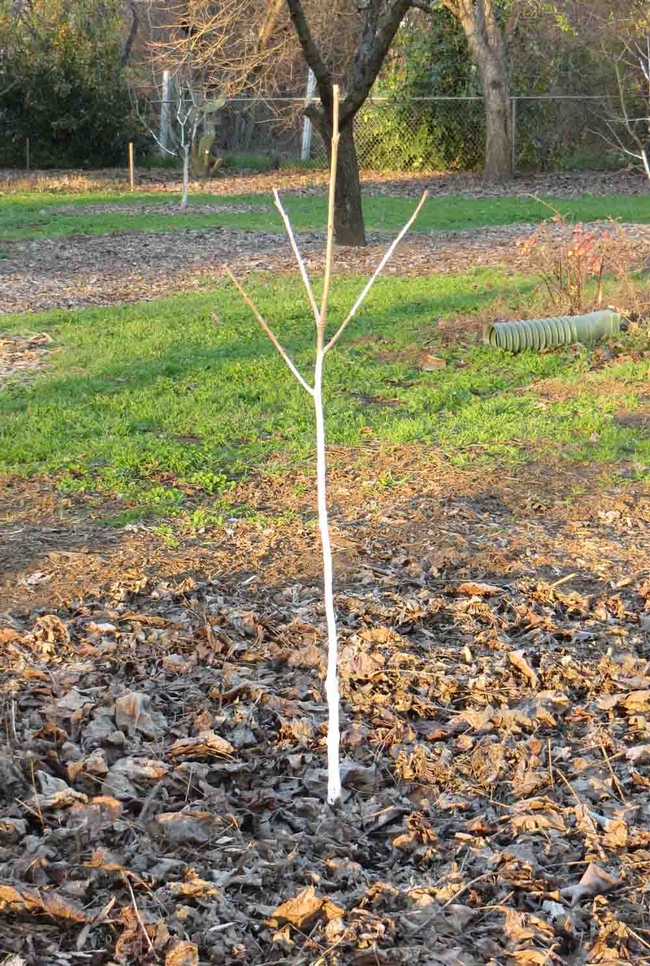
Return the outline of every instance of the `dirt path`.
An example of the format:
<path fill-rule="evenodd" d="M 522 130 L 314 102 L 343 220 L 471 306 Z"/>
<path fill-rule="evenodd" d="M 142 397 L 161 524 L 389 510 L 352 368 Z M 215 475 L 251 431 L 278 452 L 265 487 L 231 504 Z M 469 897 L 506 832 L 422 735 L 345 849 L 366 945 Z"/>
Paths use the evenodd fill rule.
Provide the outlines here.
<path fill-rule="evenodd" d="M 296 271 L 287 239 L 277 234 L 216 228 L 211 230 L 188 230 L 172 233 L 129 233 L 107 236 L 80 236 L 3 243 L 7 257 L 0 262 L 0 313 L 13 313 L 147 300 L 200 287 L 208 279 L 219 279 L 227 262 L 239 274 L 268 271 L 274 274 Z M 436 271 L 446 272 L 461 271 L 475 265 L 493 265 L 515 257 L 514 242 L 531 231 L 525 225 L 450 233 L 426 234 L 405 243 L 395 254 L 388 271 L 399 275 L 421 275 Z M 337 249 L 336 270 L 345 273 L 367 272 L 376 266 L 389 236 L 374 234 L 366 250 Z M 322 265 L 323 233 L 303 233 L 299 238 L 310 268 L 317 270 Z"/>
<path fill-rule="evenodd" d="M 172 233 L 128 233 L 105 236 L 84 236 L 4 242 L 6 258 L 0 261 L 0 313 L 4 314 L 150 300 L 178 292 L 193 291 L 222 276 L 224 263 L 228 263 L 238 275 L 268 271 L 275 275 L 296 271 L 287 239 L 277 234 L 217 228 L 209 230 L 188 230 Z M 530 234 L 532 226 L 514 225 L 461 231 L 417 233 L 399 247 L 386 270 L 386 274 L 412 276 L 466 271 L 474 267 L 507 266 L 508 271 L 526 270 L 527 258 L 517 250 L 517 241 Z M 337 248 L 335 267 L 339 273 L 366 274 L 374 269 L 392 235 L 374 233 L 369 236 L 370 244 L 364 250 Z M 323 233 L 301 233 L 299 240 L 310 269 L 318 271 L 322 268 L 324 241 Z M 650 226 L 634 225 L 628 229 L 638 241 L 638 256 L 650 251 Z"/>
<path fill-rule="evenodd" d="M 401 174 L 363 171 L 361 177 L 365 197 L 418 197 L 426 186 L 432 197 L 461 196 L 476 199 L 507 197 L 529 198 L 537 194 L 566 199 L 587 193 L 597 196 L 608 194 L 640 195 L 650 193 L 650 184 L 640 171 L 583 171 L 520 175 L 505 184 L 485 183 L 480 175 L 471 173 L 417 172 Z M 201 192 L 217 196 L 237 194 L 260 194 L 270 198 L 275 186 L 284 194 L 305 195 L 325 195 L 328 175 L 325 170 L 301 170 L 283 169 L 265 172 L 245 171 L 227 171 L 215 180 L 193 182 L 190 187 L 192 193 Z M 0 194 L 35 191 L 80 194 L 91 192 L 129 192 L 128 172 L 123 169 L 108 169 L 93 171 L 33 171 L 29 173 L 20 170 L 0 169 Z M 136 185 L 138 192 L 160 192 L 181 193 L 181 177 L 178 171 L 162 168 L 137 170 Z"/>

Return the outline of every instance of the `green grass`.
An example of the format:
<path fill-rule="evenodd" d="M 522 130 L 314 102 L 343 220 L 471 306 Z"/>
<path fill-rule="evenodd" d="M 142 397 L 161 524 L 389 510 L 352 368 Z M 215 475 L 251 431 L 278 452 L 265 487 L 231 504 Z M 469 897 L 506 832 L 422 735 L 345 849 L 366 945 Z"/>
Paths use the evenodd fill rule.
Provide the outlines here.
<path fill-rule="evenodd" d="M 224 285 L 212 292 L 179 296 L 149 303 L 29 316 L 28 329 L 51 333 L 58 351 L 51 355 L 47 369 L 26 386 L 15 379 L 0 395 L 0 471 L 11 476 L 53 475 L 63 493 L 116 494 L 126 501 L 123 523 L 141 514 L 172 518 L 198 496 L 208 502 L 208 523 L 226 514 L 233 480 L 255 468 L 270 469 L 312 458 L 314 429 L 310 404 L 231 287 Z M 329 444 L 355 447 L 372 439 L 386 444 L 423 443 L 442 448 L 457 463 L 486 460 L 512 464 L 525 459 L 530 448 L 576 460 L 634 461 L 642 473 L 650 464 L 650 438 L 614 422 L 611 415 L 622 407 L 635 408 L 642 394 L 647 361 L 621 363 L 604 369 L 602 377 L 620 379 L 621 393 L 594 394 L 599 374 L 584 383 L 589 353 L 508 354 L 478 345 L 436 347 L 435 318 L 476 312 L 490 304 L 497 292 L 506 293 L 514 307 L 530 295 L 531 282 L 483 270 L 466 275 L 409 279 L 380 279 L 361 314 L 327 362 L 326 389 Z M 253 295 L 304 372 L 308 373 L 313 340 L 298 282 L 290 279 L 256 280 L 252 284 Z M 572 398 L 542 405 L 530 383 L 552 376 L 574 385 Z M 360 279 L 338 280 L 332 300 L 333 326 L 361 287 Z M 445 370 L 420 372 L 412 349 L 427 340 L 429 350 L 447 359 Z M 3 328 L 17 332 L 25 327 L 25 316 L 3 318 Z"/>
<path fill-rule="evenodd" d="M 223 227 L 282 233 L 282 224 L 270 198 L 258 195 L 240 195 L 218 196 L 207 194 L 192 195 L 188 209 L 182 212 L 178 209 L 178 198 L 167 193 L 95 194 L 68 196 L 51 193 L 0 196 L 0 240 L 64 236 L 74 234 L 108 234 L 123 231 L 154 232 Z M 518 223 L 539 223 L 552 214 L 547 205 L 535 200 L 506 198 L 476 200 L 459 197 L 430 198 L 415 225 L 415 230 L 453 230 Z M 568 219 L 587 221 L 612 218 L 641 223 L 650 222 L 650 195 L 636 197 L 614 196 L 596 197 L 586 195 L 569 201 L 547 200 Z M 412 212 L 415 202 L 407 198 L 366 198 L 364 208 L 367 230 L 394 232 L 402 226 Z M 286 203 L 295 228 L 302 231 L 321 230 L 326 221 L 325 199 L 309 197 L 289 197 Z M 79 212 L 78 206 L 103 203 L 124 205 L 161 203 L 165 209 L 155 213 L 121 212 Z M 254 211 L 210 213 L 193 210 L 200 203 L 253 205 Z"/>

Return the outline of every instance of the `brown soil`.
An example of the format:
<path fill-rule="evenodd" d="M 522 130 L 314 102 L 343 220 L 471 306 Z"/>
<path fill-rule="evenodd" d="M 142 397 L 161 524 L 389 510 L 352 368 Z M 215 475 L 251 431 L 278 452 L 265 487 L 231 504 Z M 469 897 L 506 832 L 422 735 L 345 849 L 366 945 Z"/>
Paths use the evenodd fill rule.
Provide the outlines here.
<path fill-rule="evenodd" d="M 80 236 L 3 242 L 6 256 L 0 263 L 0 314 L 149 300 L 177 292 L 195 290 L 222 278 L 225 262 L 241 277 L 254 272 L 293 273 L 296 265 L 287 240 L 276 234 L 218 228 L 167 233 L 126 233 L 107 236 Z M 520 225 L 449 232 L 420 233 L 400 245 L 383 274 L 413 276 L 467 271 L 477 267 L 500 267 L 509 272 L 529 269 L 528 255 L 518 249 L 516 243 L 530 235 L 532 226 Z M 390 235 L 370 234 L 368 247 L 361 249 L 336 248 L 335 269 L 340 274 L 372 273 L 384 253 Z M 324 240 L 323 233 L 300 233 L 299 242 L 309 270 L 322 271 Z M 636 225 L 626 229 L 636 243 L 635 258 L 641 264 L 650 257 L 650 226 Z"/>
<path fill-rule="evenodd" d="M 393 173 L 364 171 L 361 176 L 366 196 L 418 197 L 426 187 L 432 196 L 458 195 L 471 198 L 526 197 L 542 195 L 558 198 L 569 198 L 586 193 L 597 195 L 610 194 L 641 195 L 650 192 L 650 184 L 640 171 L 627 170 L 607 172 L 590 171 L 520 175 L 507 184 L 488 184 L 477 174 L 430 172 L 412 173 L 407 176 Z M 191 192 L 219 194 L 261 194 L 270 197 L 274 186 L 286 194 L 322 195 L 326 192 L 327 174 L 325 170 L 284 170 L 259 173 L 252 171 L 227 171 L 208 181 L 196 181 L 191 184 Z M 0 169 L 0 192 L 50 191 L 82 194 L 93 191 L 129 191 L 128 172 L 122 169 L 108 169 L 90 172 L 74 171 L 33 171 L 28 173 L 18 170 Z M 149 190 L 179 192 L 181 185 L 181 173 L 168 169 L 138 169 L 136 186 L 138 193 Z"/>
<path fill-rule="evenodd" d="M 643 531 L 650 518 L 647 490 L 631 482 L 613 483 L 602 467 L 543 462 L 509 470 L 509 476 L 477 466 L 476 471 L 460 471 L 427 449 L 408 446 L 385 452 L 370 445 L 362 453 L 332 451 L 330 485 L 337 575 L 344 576 L 368 565 L 368 546 L 386 542 L 379 559 L 397 548 L 418 561 L 455 548 L 447 566 L 464 578 L 562 574 L 579 558 L 578 579 L 619 579 L 643 566 L 650 547 L 650 536 Z M 259 477 L 240 485 L 233 495 L 233 504 L 245 506 L 254 518 L 233 520 L 225 531 L 181 536 L 182 549 L 170 549 L 155 535 L 156 525 L 139 524 L 119 530 L 91 523 L 92 519 L 109 518 L 127 508 L 124 503 L 64 497 L 51 485 L 12 481 L 4 485 L 2 505 L 5 509 L 0 546 L 0 598 L 10 602 L 10 610 L 26 606 L 53 607 L 66 600 L 103 592 L 128 569 L 157 578 L 181 574 L 256 574 L 255 581 L 263 586 L 298 578 L 318 582 L 320 554 L 311 495 L 312 476 L 289 472 L 280 479 Z M 527 547 L 525 558 L 518 557 L 517 547 Z M 499 550 L 494 546 L 493 535 L 499 531 Z"/>

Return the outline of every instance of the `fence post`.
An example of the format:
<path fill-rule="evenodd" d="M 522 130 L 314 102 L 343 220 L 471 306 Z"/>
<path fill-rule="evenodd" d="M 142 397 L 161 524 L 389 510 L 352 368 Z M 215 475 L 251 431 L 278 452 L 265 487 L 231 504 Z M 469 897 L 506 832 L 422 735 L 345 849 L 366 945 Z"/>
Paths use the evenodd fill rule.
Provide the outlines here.
<path fill-rule="evenodd" d="M 311 144 L 312 124 L 310 119 L 305 115 L 303 125 L 303 130 L 301 152 L 301 160 L 305 161 L 309 160 L 311 149 Z M 308 74 L 305 107 L 308 106 L 312 98 L 316 81 L 314 73 L 310 69 Z"/>
<path fill-rule="evenodd" d="M 170 111 L 171 89 L 171 77 L 170 70 L 167 69 L 163 71 L 162 90 L 162 97 L 160 115 L 160 132 L 159 141 L 163 155 L 168 148 L 169 136 L 169 123 Z"/>
<path fill-rule="evenodd" d="M 128 147 L 129 170 L 130 188 L 133 193 L 134 190 L 134 149 L 133 142 L 129 142 Z"/>
<path fill-rule="evenodd" d="M 512 173 L 515 174 L 516 162 L 516 137 L 517 115 L 517 97 L 512 95 L 511 100 L 511 165 Z"/>

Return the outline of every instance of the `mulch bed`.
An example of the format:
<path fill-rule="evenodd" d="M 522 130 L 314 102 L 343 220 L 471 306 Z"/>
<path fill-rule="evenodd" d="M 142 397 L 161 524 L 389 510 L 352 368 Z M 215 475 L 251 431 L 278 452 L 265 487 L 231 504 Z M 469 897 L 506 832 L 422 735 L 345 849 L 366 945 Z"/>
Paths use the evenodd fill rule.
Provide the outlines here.
<path fill-rule="evenodd" d="M 238 276 L 270 271 L 273 275 L 295 273 L 295 262 L 286 238 L 277 234 L 217 228 L 163 233 L 125 233 L 106 236 L 78 236 L 3 242 L 7 257 L 0 261 L 0 314 L 15 313 L 151 300 L 182 291 L 194 291 L 221 279 L 226 262 Z M 516 245 L 532 234 L 534 226 L 516 225 L 448 232 L 422 232 L 401 242 L 383 273 L 387 275 L 414 276 L 463 272 L 479 267 L 504 267 L 508 272 L 531 271 L 530 257 Z M 366 249 L 336 248 L 334 269 L 338 274 L 372 274 L 393 235 L 371 233 Z M 297 236 L 309 270 L 322 272 L 325 240 L 322 232 L 304 232 Z M 625 230 L 635 244 L 636 259 L 640 265 L 650 260 L 650 225 L 628 225 Z"/>
<path fill-rule="evenodd" d="M 334 467 L 331 477 L 343 717 L 344 801 L 336 811 L 325 805 L 324 615 L 319 587 L 317 538 L 310 520 L 259 527 L 244 521 L 206 540 L 202 572 L 183 573 L 183 549 L 160 556 L 157 573 L 130 554 L 101 586 L 65 590 L 65 571 L 55 568 L 48 582 L 24 586 L 23 605 L 0 617 L 0 654 L 3 681 L 0 840 L 0 946 L 22 963 L 57 966 L 65 964 L 334 963 L 524 964 L 642 963 L 650 952 L 647 905 L 650 846 L 648 799 L 650 751 L 650 644 L 649 495 L 638 483 L 598 490 L 598 470 L 541 465 L 512 476 L 458 471 L 418 460 L 406 449 L 391 458 L 411 480 L 395 492 L 372 486 L 388 459 L 378 454 L 353 472 Z M 299 478 L 249 483 L 261 505 L 289 506 Z"/>
<path fill-rule="evenodd" d="M 360 173 L 365 196 L 383 196 L 418 197 L 426 187 L 432 196 L 460 195 L 468 198 L 527 197 L 544 194 L 557 198 L 570 198 L 586 193 L 596 195 L 612 194 L 639 195 L 649 193 L 650 184 L 642 172 L 627 169 L 619 171 L 586 171 L 520 174 L 510 182 L 493 184 L 485 182 L 480 174 L 451 172 L 410 172 L 406 174 L 365 171 Z M 283 169 L 264 172 L 228 169 L 214 179 L 191 182 L 191 191 L 218 195 L 241 194 L 261 194 L 271 197 L 273 187 L 279 187 L 283 194 L 325 195 L 328 173 L 324 170 Z M 49 170 L 28 172 L 12 169 L 0 169 L 0 194 L 33 191 L 59 191 L 66 194 L 94 191 L 129 191 L 128 171 L 124 169 L 107 169 L 92 171 Z M 180 193 L 182 185 L 181 172 L 172 169 L 137 169 L 136 188 L 139 192 L 150 190 Z"/>

